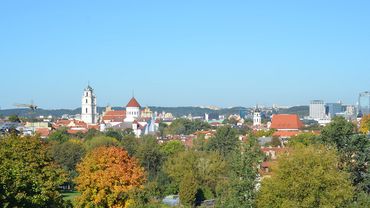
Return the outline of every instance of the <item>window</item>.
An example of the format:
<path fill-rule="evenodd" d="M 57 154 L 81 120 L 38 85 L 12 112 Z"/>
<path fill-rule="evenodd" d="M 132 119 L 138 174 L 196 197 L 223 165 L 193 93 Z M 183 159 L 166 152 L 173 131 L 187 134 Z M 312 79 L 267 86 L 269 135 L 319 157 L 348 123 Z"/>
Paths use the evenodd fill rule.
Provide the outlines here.
<path fill-rule="evenodd" d="M 88 96 L 88 92 L 86 92 L 86 96 Z"/>
<path fill-rule="evenodd" d="M 86 103 L 88 103 L 88 100 L 86 98 Z"/>
<path fill-rule="evenodd" d="M 86 108 L 86 113 L 88 113 L 88 108 Z"/>

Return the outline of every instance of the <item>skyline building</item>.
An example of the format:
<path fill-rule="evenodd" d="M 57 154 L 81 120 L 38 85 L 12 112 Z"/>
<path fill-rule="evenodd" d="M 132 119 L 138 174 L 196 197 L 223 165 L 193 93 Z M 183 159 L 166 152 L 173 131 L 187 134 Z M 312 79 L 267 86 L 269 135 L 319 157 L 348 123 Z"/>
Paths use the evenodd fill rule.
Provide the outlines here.
<path fill-rule="evenodd" d="M 366 91 L 359 94 L 358 101 L 358 115 L 366 115 L 370 114 L 370 92 Z"/>
<path fill-rule="evenodd" d="M 338 102 L 339 103 L 326 103 L 326 115 L 330 118 L 332 118 L 336 116 L 337 114 L 342 113 L 344 112 L 342 103 Z"/>
<path fill-rule="evenodd" d="M 326 110 L 325 105 L 323 100 L 313 100 L 310 102 L 309 111 L 309 117 L 313 119 L 318 120 L 325 119 L 326 117 Z"/>

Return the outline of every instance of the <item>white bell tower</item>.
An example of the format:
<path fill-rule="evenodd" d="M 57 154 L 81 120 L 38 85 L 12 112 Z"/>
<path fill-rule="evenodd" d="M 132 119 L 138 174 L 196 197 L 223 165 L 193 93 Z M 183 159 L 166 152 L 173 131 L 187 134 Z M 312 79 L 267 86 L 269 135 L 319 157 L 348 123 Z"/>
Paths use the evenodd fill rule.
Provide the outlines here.
<path fill-rule="evenodd" d="M 260 126 L 261 124 L 261 112 L 259 108 L 258 107 L 257 105 L 253 115 L 253 126 Z"/>
<path fill-rule="evenodd" d="M 93 91 L 93 88 L 88 85 L 84 90 L 84 92 L 82 98 L 81 120 L 88 124 L 96 124 L 97 122 L 97 114 L 96 97 Z"/>

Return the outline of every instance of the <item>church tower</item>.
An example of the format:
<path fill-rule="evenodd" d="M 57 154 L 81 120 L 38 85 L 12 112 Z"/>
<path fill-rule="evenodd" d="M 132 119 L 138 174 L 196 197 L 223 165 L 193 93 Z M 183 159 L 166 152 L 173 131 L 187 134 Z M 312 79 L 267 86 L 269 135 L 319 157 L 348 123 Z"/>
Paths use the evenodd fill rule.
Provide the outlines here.
<path fill-rule="evenodd" d="M 137 101 L 133 96 L 132 98 L 126 106 L 126 119 L 125 117 L 124 122 L 132 122 L 138 118 L 142 117 L 141 116 L 140 108 L 141 108 L 140 104 Z"/>
<path fill-rule="evenodd" d="M 96 97 L 93 91 L 92 87 L 91 87 L 88 85 L 84 90 L 84 92 L 82 98 L 81 120 L 88 124 L 96 124 L 97 122 L 97 114 Z"/>
<path fill-rule="evenodd" d="M 260 126 L 261 124 L 261 112 L 259 108 L 258 107 L 257 105 L 253 115 L 253 126 Z"/>

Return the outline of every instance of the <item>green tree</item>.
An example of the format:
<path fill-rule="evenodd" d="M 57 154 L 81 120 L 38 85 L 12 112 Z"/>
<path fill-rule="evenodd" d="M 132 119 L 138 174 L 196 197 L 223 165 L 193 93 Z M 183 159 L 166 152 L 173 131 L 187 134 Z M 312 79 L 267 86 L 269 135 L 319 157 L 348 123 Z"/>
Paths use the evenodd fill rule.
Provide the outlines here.
<path fill-rule="evenodd" d="M 168 159 L 165 164 L 164 169 L 165 173 L 167 173 L 170 178 L 174 183 L 175 187 L 179 185 L 187 173 L 191 172 L 196 179 L 201 188 L 205 192 L 206 189 L 211 190 L 213 197 L 216 193 L 216 188 L 219 181 L 224 178 L 227 171 L 227 166 L 225 161 L 222 156 L 215 152 L 206 152 L 194 151 L 190 150 L 188 151 L 180 152 L 176 155 Z"/>
<path fill-rule="evenodd" d="M 105 147 L 113 146 L 117 147 L 121 145 L 117 139 L 111 137 L 103 136 L 98 136 L 96 137 L 91 138 L 93 139 L 87 140 L 84 144 L 84 145 L 87 151 L 90 151 L 96 148 L 104 146 Z"/>
<path fill-rule="evenodd" d="M 110 128 L 105 132 L 105 136 L 114 138 L 118 140 L 119 141 L 121 141 L 123 138 L 123 133 L 122 131 L 111 128 Z"/>
<path fill-rule="evenodd" d="M 71 139 L 66 142 L 62 143 L 56 143 L 50 148 L 51 150 L 51 154 L 55 161 L 65 170 L 69 173 L 69 176 L 68 183 L 72 189 L 73 187 L 73 180 L 77 175 L 76 170 L 76 166 L 80 161 L 85 154 L 85 149 L 81 141 L 73 139 Z"/>
<path fill-rule="evenodd" d="M 289 141 L 289 146 L 293 147 L 297 145 L 302 145 L 306 146 L 311 145 L 319 142 L 318 141 L 317 135 L 316 135 L 312 133 L 302 133 L 300 134 L 299 134 L 290 138 Z"/>
<path fill-rule="evenodd" d="M 192 173 L 191 171 L 187 173 L 186 173 L 180 184 L 179 189 L 180 200 L 181 204 L 186 205 L 193 207 L 195 207 L 195 206 L 197 199 L 197 195 L 199 187 L 199 186 L 195 177 Z"/>
<path fill-rule="evenodd" d="M 160 170 L 162 166 L 163 155 L 161 151 L 160 146 L 157 142 L 156 138 L 152 136 L 145 136 L 139 140 L 140 142 L 134 155 L 140 162 L 142 166 L 143 167 L 144 167 L 148 174 L 148 179 L 151 180 L 155 178 Z"/>
<path fill-rule="evenodd" d="M 221 183 L 222 187 L 220 187 L 221 191 L 220 190 L 218 194 L 217 207 L 224 207 L 222 208 L 231 207 L 229 208 L 238 207 L 255 207 L 256 190 L 258 170 L 258 164 L 263 160 L 263 155 L 261 151 L 257 141 L 254 137 L 250 137 L 246 143 L 241 144 L 238 150 L 234 151 L 229 162 L 229 175 L 227 179 L 226 183 Z"/>
<path fill-rule="evenodd" d="M 69 141 L 62 143 L 58 143 L 52 146 L 51 151 L 51 153 L 55 161 L 62 167 L 66 170 L 70 171 L 74 171 L 77 164 L 82 158 L 85 154 L 85 150 L 81 142 L 77 140 L 69 140 Z"/>
<path fill-rule="evenodd" d="M 306 147 L 296 147 L 288 154 L 278 158 L 277 165 L 272 167 L 273 175 L 269 178 L 263 179 L 257 200 L 257 207 L 263 208 L 264 207 L 292 207 L 296 208 L 303 207 L 341 207 L 347 205 L 352 199 L 354 189 L 349 180 L 349 174 L 338 169 L 339 159 L 336 152 L 323 146 L 310 146 Z"/>
<path fill-rule="evenodd" d="M 343 117 L 335 117 L 332 121 L 331 123 L 330 123 L 322 130 L 321 135 L 321 140 L 325 143 L 334 145 L 338 150 L 344 149 L 349 142 L 352 135 L 354 135 L 355 127 L 353 123 L 349 122 Z"/>
<path fill-rule="evenodd" d="M 124 148 L 129 154 L 130 156 L 134 156 L 136 154 L 139 144 L 141 140 L 142 139 L 137 138 L 133 135 L 128 135 L 130 136 L 125 136 L 123 139 L 122 144 Z"/>
<path fill-rule="evenodd" d="M 183 134 L 184 135 L 188 135 L 200 130 L 207 130 L 211 128 L 211 127 L 208 123 L 198 120 L 192 121 L 188 119 L 181 118 L 173 121 L 169 126 L 164 129 L 164 134 L 167 135 L 179 135 Z"/>
<path fill-rule="evenodd" d="M 218 128 L 216 133 L 215 136 L 208 140 L 208 149 L 212 151 L 216 151 L 220 153 L 221 155 L 225 157 L 235 150 L 238 145 L 239 141 L 237 135 L 237 131 L 230 126 L 227 126 L 229 125 Z"/>
<path fill-rule="evenodd" d="M 69 140 L 70 138 L 70 136 L 68 132 L 67 133 L 67 129 L 66 127 L 62 127 L 54 131 L 49 135 L 48 140 L 51 141 L 55 141 L 61 143 Z"/>
<path fill-rule="evenodd" d="M 63 202 L 62 197 L 58 190 L 58 186 L 62 184 L 65 180 L 65 174 L 63 170 L 57 166 L 48 153 L 48 148 L 46 144 L 41 142 L 39 138 L 33 137 L 24 137 L 11 136 L 0 139 L 0 206 L 3 207 L 63 207 Z"/>
<path fill-rule="evenodd" d="M 11 115 L 8 117 L 8 121 L 12 122 L 16 122 L 20 123 L 21 121 L 19 117 L 17 116 L 19 115 Z"/>
<path fill-rule="evenodd" d="M 340 155 L 340 165 L 341 169 L 345 170 L 351 173 L 351 177 L 352 183 L 356 186 L 358 191 L 362 190 L 369 194 L 370 192 L 370 175 L 369 171 L 370 155 L 370 141 L 366 135 L 355 134 L 355 127 L 353 123 L 347 121 L 342 117 L 335 117 L 332 122 L 323 129 L 321 137 L 319 137 L 322 143 L 330 146 L 334 146 L 338 151 Z"/>
<path fill-rule="evenodd" d="M 364 192 L 360 192 L 356 194 L 355 199 L 350 205 L 349 208 L 361 208 L 370 207 L 370 195 Z"/>
<path fill-rule="evenodd" d="M 160 148 L 163 155 L 167 157 L 173 156 L 174 155 L 180 152 L 185 151 L 185 145 L 180 141 L 176 140 L 173 140 L 163 143 Z"/>
<path fill-rule="evenodd" d="M 208 149 L 208 145 L 206 139 L 205 140 L 205 135 L 198 135 L 198 137 L 194 139 L 193 140 L 193 144 L 192 149 L 195 151 L 206 151 Z"/>

